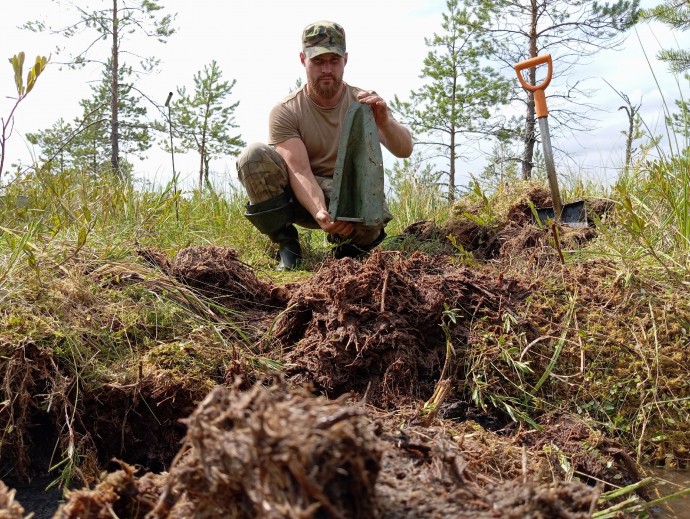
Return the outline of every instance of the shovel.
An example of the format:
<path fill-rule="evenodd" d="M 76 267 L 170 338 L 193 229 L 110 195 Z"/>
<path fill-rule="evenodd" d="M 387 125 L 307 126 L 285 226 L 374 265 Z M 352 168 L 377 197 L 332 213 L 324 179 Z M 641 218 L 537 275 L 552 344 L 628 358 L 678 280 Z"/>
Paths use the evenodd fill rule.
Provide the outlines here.
<path fill-rule="evenodd" d="M 333 220 L 361 223 L 368 226 L 376 226 L 384 222 L 385 215 L 384 202 L 384 172 L 382 155 L 377 128 L 371 107 L 354 101 L 349 107 L 343 123 L 333 178 L 333 185 L 329 208 L 329 212 Z"/>
<path fill-rule="evenodd" d="M 553 68 L 550 53 L 517 63 L 514 67 L 522 87 L 526 90 L 533 93 L 537 117 L 539 124 L 546 168 L 553 204 L 553 208 L 537 208 L 537 215 L 541 225 L 549 219 L 573 227 L 584 227 L 588 226 L 584 201 L 580 200 L 563 205 L 558 185 L 551 144 L 548 122 L 548 112 L 546 101 L 545 90 L 551 80 Z M 531 85 L 527 83 L 522 75 L 522 71 L 545 63 L 549 66 L 546 77 L 542 82 L 536 85 Z"/>

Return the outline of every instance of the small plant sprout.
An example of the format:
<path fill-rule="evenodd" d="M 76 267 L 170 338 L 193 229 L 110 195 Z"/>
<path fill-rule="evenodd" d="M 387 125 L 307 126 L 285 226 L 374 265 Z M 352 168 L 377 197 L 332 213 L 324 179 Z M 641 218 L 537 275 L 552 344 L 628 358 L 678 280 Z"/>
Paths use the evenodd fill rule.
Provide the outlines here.
<path fill-rule="evenodd" d="M 7 118 L 0 118 L 0 122 L 2 127 L 0 135 L 0 178 L 2 175 L 6 149 L 6 143 L 12 132 L 14 124 L 14 113 L 20 103 L 31 91 L 34 87 L 38 78 L 45 68 L 50 59 L 43 56 L 37 56 L 34 64 L 27 73 L 26 83 L 24 83 L 23 76 L 23 71 L 25 56 L 25 52 L 20 52 L 9 59 L 13 67 L 15 83 L 17 91 L 17 98 Z"/>

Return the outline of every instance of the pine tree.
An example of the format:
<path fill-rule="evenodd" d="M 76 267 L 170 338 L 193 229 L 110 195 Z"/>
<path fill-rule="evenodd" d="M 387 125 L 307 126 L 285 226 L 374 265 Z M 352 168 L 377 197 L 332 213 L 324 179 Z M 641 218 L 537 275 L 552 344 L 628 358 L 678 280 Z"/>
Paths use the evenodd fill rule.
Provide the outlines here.
<path fill-rule="evenodd" d="M 237 135 L 231 135 L 230 130 L 238 127 L 234 119 L 234 112 L 240 101 L 229 104 L 225 101 L 231 94 L 237 80 L 223 82 L 222 73 L 215 60 L 194 75 L 194 92 L 189 94 L 184 86 L 177 88 L 178 99 L 172 103 L 172 122 L 179 140 L 175 150 L 181 152 L 194 151 L 199 154 L 199 189 L 202 189 L 204 182 L 208 182 L 211 159 L 224 155 L 237 156 L 246 143 Z M 164 146 L 169 152 L 170 148 L 168 142 L 164 140 Z M 157 127 L 162 130 L 166 125 L 159 122 Z"/>
<path fill-rule="evenodd" d="M 72 124 L 67 124 L 61 119 L 51 128 L 28 135 L 29 141 L 41 147 L 41 157 L 43 161 L 55 163 L 57 158 L 60 170 L 75 168 L 84 170 L 96 175 L 111 171 L 112 141 L 108 132 L 112 107 L 110 96 L 110 66 L 105 67 L 101 82 L 92 86 L 92 97 L 78 102 L 82 108 L 82 115 L 74 120 Z M 120 67 L 119 74 L 118 116 L 119 120 L 118 129 L 119 155 L 144 158 L 144 153 L 152 146 L 149 125 L 145 118 L 147 112 L 141 100 L 125 82 L 132 73 L 130 67 Z M 131 162 L 122 157 L 119 161 L 119 174 L 126 178 L 131 171 Z"/>
<path fill-rule="evenodd" d="M 647 20 L 655 20 L 663 23 L 674 29 L 684 31 L 690 28 L 690 1 L 686 0 L 666 0 L 661 4 L 651 9 L 643 10 L 641 14 L 642 19 Z M 658 58 L 668 63 L 672 71 L 680 73 L 690 69 L 690 51 L 687 49 L 663 49 L 658 53 Z"/>
<path fill-rule="evenodd" d="M 496 131 L 490 122 L 495 108 L 506 103 L 510 84 L 487 64 L 485 58 L 493 52 L 492 42 L 477 29 L 486 23 L 488 13 L 486 7 L 478 6 L 471 10 L 458 8 L 458 0 L 447 0 L 447 12 L 443 14 L 442 33 L 425 40 L 430 50 L 424 61 L 421 77 L 426 79 L 426 84 L 419 89 L 410 93 L 410 101 L 402 101 L 396 96 L 391 107 L 400 114 L 402 122 L 409 126 L 415 135 L 422 135 L 418 143 L 431 146 L 448 161 L 448 199 L 451 203 L 455 198 L 457 168 L 462 138 L 471 135 L 487 135 Z"/>
<path fill-rule="evenodd" d="M 141 74 L 150 72 L 159 64 L 159 60 L 152 57 L 146 57 L 140 60 L 136 72 L 121 59 L 123 52 L 122 44 L 126 35 L 130 39 L 133 33 L 140 34 L 154 38 L 163 44 L 174 32 L 172 25 L 175 16 L 161 14 L 162 7 L 157 0 L 107 0 L 106 7 L 99 9 L 83 8 L 61 0 L 52 0 L 56 3 L 76 12 L 76 21 L 63 28 L 55 28 L 39 20 L 26 23 L 23 28 L 36 32 L 47 31 L 69 39 L 82 34 L 93 35 L 92 39 L 84 48 L 72 53 L 67 53 L 60 49 L 58 55 L 67 54 L 67 60 L 62 63 L 71 68 L 80 68 L 93 63 L 98 64 L 109 72 L 108 94 L 107 98 L 110 105 L 109 115 L 110 161 L 112 171 L 116 174 L 123 174 L 120 163 L 121 149 L 120 108 L 123 104 L 119 98 L 127 93 L 133 86 L 120 84 L 122 76 L 133 74 L 137 77 Z M 104 47 L 104 42 L 110 46 Z"/>

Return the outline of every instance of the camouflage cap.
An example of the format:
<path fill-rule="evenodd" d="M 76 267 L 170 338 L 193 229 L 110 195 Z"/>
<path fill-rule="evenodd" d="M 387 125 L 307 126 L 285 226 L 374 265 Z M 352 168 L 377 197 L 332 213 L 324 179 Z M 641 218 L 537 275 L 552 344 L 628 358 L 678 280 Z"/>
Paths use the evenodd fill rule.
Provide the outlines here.
<path fill-rule="evenodd" d="M 327 21 L 317 21 L 305 27 L 302 36 L 303 51 L 308 58 L 311 58 L 324 53 L 334 53 L 344 57 L 346 52 L 345 33 L 343 28 L 338 23 Z"/>

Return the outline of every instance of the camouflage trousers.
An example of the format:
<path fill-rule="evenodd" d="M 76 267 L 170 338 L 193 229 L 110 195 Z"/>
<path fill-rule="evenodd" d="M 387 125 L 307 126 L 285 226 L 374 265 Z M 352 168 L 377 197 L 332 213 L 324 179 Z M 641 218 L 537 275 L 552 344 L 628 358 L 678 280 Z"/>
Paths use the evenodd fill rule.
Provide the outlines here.
<path fill-rule="evenodd" d="M 262 143 L 253 143 L 246 147 L 235 162 L 239 178 L 247 193 L 249 204 L 257 204 L 278 197 L 290 189 L 287 166 L 284 160 L 274 148 Z M 386 216 L 382 224 L 374 226 L 354 223 L 354 232 L 346 238 L 334 236 L 332 241 L 339 242 L 346 240 L 358 245 L 365 245 L 374 241 L 379 235 L 381 231 L 392 217 L 384 200 L 384 212 Z M 297 199 L 293 196 L 295 208 L 295 223 L 306 228 L 316 229 L 320 228 L 309 212 L 303 208 Z M 333 181 L 331 177 L 314 176 L 323 192 L 328 207 L 332 193 Z"/>

